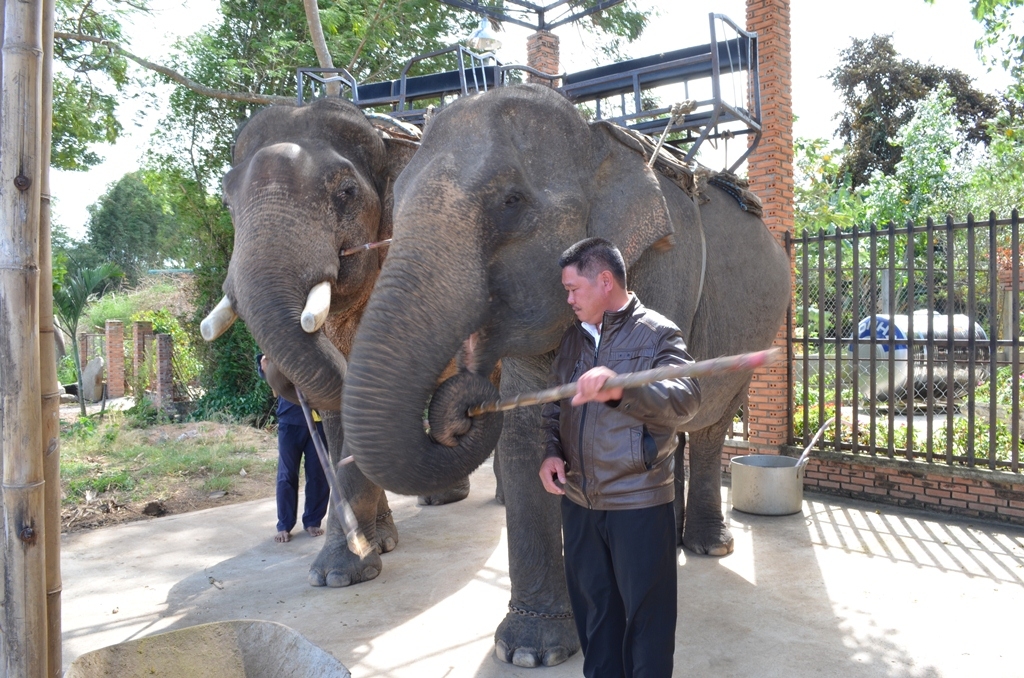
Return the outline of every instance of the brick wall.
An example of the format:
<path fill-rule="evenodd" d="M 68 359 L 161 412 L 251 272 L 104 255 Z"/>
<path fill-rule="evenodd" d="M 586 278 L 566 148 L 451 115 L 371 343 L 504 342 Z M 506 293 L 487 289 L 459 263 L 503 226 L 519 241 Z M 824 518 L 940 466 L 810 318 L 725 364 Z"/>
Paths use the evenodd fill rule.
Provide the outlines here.
<path fill-rule="evenodd" d="M 764 208 L 764 221 L 781 243 L 793 229 L 793 155 L 790 32 L 789 0 L 747 0 L 747 30 L 757 32 L 760 60 L 759 69 L 763 135 L 759 144 L 748 160 L 748 176 L 751 190 L 761 198 Z M 753 376 L 749 392 L 748 420 L 751 450 L 765 454 L 787 442 L 789 409 L 787 380 L 790 371 L 786 360 L 758 371 Z M 785 350 L 787 338 L 784 324 L 772 344 Z"/>
<path fill-rule="evenodd" d="M 135 321 L 132 325 L 132 334 L 133 340 L 132 355 L 133 375 L 137 383 L 142 383 L 143 372 L 145 365 L 146 349 L 145 351 L 146 337 L 153 334 L 152 323 L 148 321 Z"/>
<path fill-rule="evenodd" d="M 167 412 L 173 412 L 174 408 L 173 391 L 173 374 L 172 365 L 173 347 L 171 334 L 156 334 L 154 340 L 156 351 L 156 383 L 152 386 L 155 393 L 155 404 L 158 409 Z"/>
<path fill-rule="evenodd" d="M 106 358 L 107 394 L 109 398 L 118 398 L 125 396 L 125 380 L 124 327 L 122 322 L 118 320 L 107 320 L 105 325 L 106 337 Z"/>
<path fill-rule="evenodd" d="M 527 66 L 544 73 L 557 74 L 561 72 L 559 64 L 559 39 L 557 35 L 547 31 L 538 31 L 529 36 L 527 40 Z M 550 80 L 527 74 L 527 82 L 556 87 L 560 86 L 560 80 Z"/>
<path fill-rule="evenodd" d="M 899 460 L 882 457 L 866 460 L 855 459 L 832 452 L 813 452 L 805 471 L 804 486 L 808 491 L 905 507 L 1024 525 L 1024 477 L 1014 474 Z M 728 474 L 730 458 L 750 453 L 773 453 L 767 449 L 748 452 L 746 444 L 727 442 L 722 453 L 723 472 Z M 800 448 L 786 447 L 786 453 L 795 457 L 802 452 Z"/>
<path fill-rule="evenodd" d="M 868 464 L 826 456 L 810 458 L 805 474 L 804 488 L 821 492 L 934 511 L 1024 524 L 1024 478 L 1012 474 L 964 469 L 950 469 L 940 465 L 882 460 Z"/>

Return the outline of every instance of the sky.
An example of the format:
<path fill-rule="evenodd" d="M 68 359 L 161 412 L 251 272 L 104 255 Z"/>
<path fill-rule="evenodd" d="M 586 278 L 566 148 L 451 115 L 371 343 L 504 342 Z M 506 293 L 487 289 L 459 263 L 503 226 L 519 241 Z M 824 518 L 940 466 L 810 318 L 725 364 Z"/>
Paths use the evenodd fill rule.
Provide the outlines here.
<path fill-rule="evenodd" d="M 1004 90 L 1011 81 L 1005 73 L 989 72 L 979 59 L 972 45 L 982 34 L 981 26 L 970 17 L 970 0 L 937 0 L 931 5 L 922 0 L 860 0 L 856 3 L 842 3 L 837 0 L 791 0 L 791 31 L 793 100 L 795 137 L 832 137 L 836 124 L 834 117 L 842 105 L 826 75 L 838 64 L 839 52 L 850 45 L 853 38 L 867 38 L 874 34 L 891 34 L 896 51 L 903 57 L 961 70 L 974 78 L 977 88 L 991 93 Z M 94 150 L 106 161 L 87 172 L 52 172 L 51 179 L 55 221 L 65 226 L 72 237 L 84 238 L 88 214 L 86 208 L 124 174 L 136 170 L 159 118 L 159 110 L 169 95 L 169 85 L 152 89 L 154 105 L 139 109 L 145 98 L 126 103 L 120 111 L 126 134 L 114 145 L 97 145 Z M 655 13 L 641 39 L 627 48 L 627 55 L 634 58 L 709 42 L 708 12 L 725 14 L 742 27 L 745 23 L 745 0 L 636 0 L 640 9 L 651 9 Z M 140 56 L 161 63 L 174 40 L 216 20 L 219 4 L 213 0 L 151 0 L 155 12 L 124 31 L 132 38 L 129 49 Z M 563 72 L 573 72 L 598 65 L 581 29 L 571 25 L 558 28 Z M 497 55 L 503 63 L 526 63 L 525 46 L 529 30 L 509 25 L 501 35 L 503 44 Z"/>

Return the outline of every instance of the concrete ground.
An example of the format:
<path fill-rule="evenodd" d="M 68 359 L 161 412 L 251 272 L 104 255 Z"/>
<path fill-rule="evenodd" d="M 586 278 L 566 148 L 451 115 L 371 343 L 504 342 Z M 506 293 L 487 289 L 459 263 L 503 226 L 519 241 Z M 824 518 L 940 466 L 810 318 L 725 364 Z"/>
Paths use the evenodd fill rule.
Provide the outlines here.
<path fill-rule="evenodd" d="M 582 675 L 580 655 L 555 668 L 523 669 L 498 662 L 493 655 L 493 631 L 507 610 L 509 585 L 503 508 L 494 502 L 494 477 L 487 465 L 474 473 L 471 497 L 451 507 L 418 507 L 414 498 L 398 497 L 391 502 L 401 539 L 397 550 L 384 556 L 384 571 L 377 580 L 345 589 L 313 589 L 306 584 L 306 571 L 323 542 L 298 532 L 291 544 L 274 544 L 275 505 L 270 499 L 67 535 L 63 539 L 63 621 L 65 666 L 85 651 L 163 631 L 224 619 L 265 619 L 285 623 L 340 659 L 356 678 L 531 676 L 549 678 Z M 1024 652 L 1019 644 L 1019 622 L 1024 603 L 1024 531 L 992 523 L 972 522 L 807 494 L 802 514 L 773 518 L 726 512 L 737 542 L 734 555 L 718 559 L 680 552 L 676 675 L 727 677 L 879 676 L 894 677 L 1024 676 Z"/>

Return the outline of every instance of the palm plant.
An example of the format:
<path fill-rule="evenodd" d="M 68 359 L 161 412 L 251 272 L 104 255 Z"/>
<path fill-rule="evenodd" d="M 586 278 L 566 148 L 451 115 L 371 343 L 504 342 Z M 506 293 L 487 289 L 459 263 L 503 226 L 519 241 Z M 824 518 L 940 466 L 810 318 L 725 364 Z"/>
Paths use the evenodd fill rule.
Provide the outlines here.
<path fill-rule="evenodd" d="M 106 263 L 96 268 L 83 268 L 75 262 L 70 262 L 66 273 L 59 284 L 55 281 L 53 294 L 55 322 L 60 328 L 72 338 L 71 354 L 73 358 L 77 379 L 81 416 L 86 416 L 81 359 L 78 351 L 76 338 L 80 319 L 90 301 L 99 297 L 106 291 L 106 283 L 123 276 L 120 266 L 113 263 Z"/>

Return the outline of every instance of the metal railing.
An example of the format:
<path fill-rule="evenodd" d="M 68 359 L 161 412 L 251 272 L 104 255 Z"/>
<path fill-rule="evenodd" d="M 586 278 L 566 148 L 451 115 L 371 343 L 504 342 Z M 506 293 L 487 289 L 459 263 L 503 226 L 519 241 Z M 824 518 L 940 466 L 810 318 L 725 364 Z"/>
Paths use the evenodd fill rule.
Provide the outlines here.
<path fill-rule="evenodd" d="M 1015 210 L 1011 219 L 977 221 L 913 224 L 839 232 L 806 233 L 792 241 L 797 283 L 789 337 L 793 399 L 790 442 L 806 445 L 820 424 L 831 423 L 818 446 L 821 450 L 1021 473 L 1020 438 L 1023 425 L 1021 289 L 1024 282 L 1019 217 Z"/>

